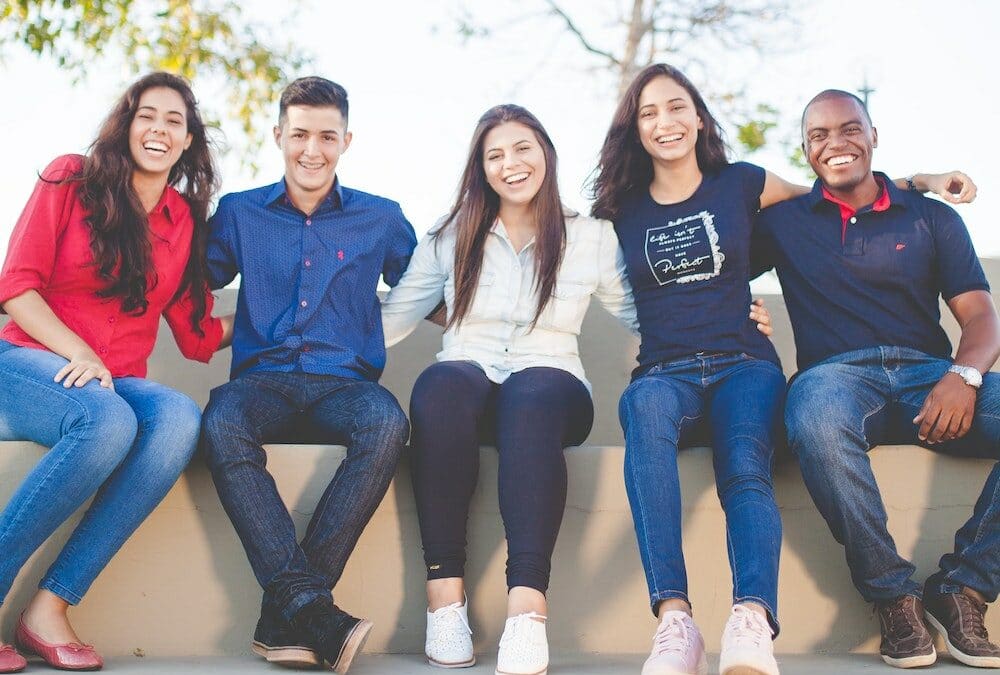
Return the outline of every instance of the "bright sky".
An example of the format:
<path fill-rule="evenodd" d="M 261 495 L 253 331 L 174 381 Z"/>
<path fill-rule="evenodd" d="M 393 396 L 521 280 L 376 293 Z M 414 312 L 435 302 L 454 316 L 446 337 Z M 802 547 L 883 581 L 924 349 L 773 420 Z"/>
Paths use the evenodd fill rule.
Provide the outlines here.
<path fill-rule="evenodd" d="M 532 3 L 518 3 L 517 9 L 489 9 L 488 3 L 467 3 L 484 17 L 504 21 L 493 36 L 462 45 L 452 26 L 461 5 L 454 0 L 386 0 L 376 3 L 328 3 L 302 1 L 305 8 L 287 37 L 317 55 L 315 73 L 342 83 L 349 91 L 354 142 L 337 171 L 344 184 L 397 200 L 420 235 L 450 206 L 475 121 L 490 105 L 512 101 L 531 109 L 547 128 L 559 152 L 563 200 L 580 210 L 588 209 L 581 188 L 593 165 L 614 105 L 615 81 L 552 20 L 525 18 Z M 960 168 L 975 178 L 981 193 L 974 205 L 959 207 L 981 255 L 1000 255 L 1000 171 L 996 159 L 1000 121 L 996 68 L 1000 60 L 1000 4 L 992 0 L 913 0 L 901 1 L 818 0 L 801 9 L 798 48 L 757 58 L 735 53 L 699 53 L 713 82 L 694 80 L 706 92 L 724 80 L 781 109 L 784 118 L 778 135 L 794 137 L 801 107 L 816 91 L 831 87 L 856 90 L 866 79 L 874 90 L 869 107 L 880 134 L 875 166 L 893 175 Z M 113 63 L 97 63 L 87 81 L 75 85 L 53 65 L 10 48 L 0 68 L 5 95 L 0 117 L 7 152 L 0 166 L 0 254 L 5 252 L 7 239 L 40 169 L 58 154 L 84 151 L 113 101 L 131 76 Z M 260 159 L 261 173 L 255 178 L 230 159 L 223 163 L 224 192 L 277 181 L 283 172 L 278 150 L 269 144 Z M 586 27 L 604 31 L 613 13 L 602 14 L 591 0 L 565 0 L 564 5 Z M 778 146 L 745 158 L 792 179 L 804 178 L 784 162 L 785 151 Z M 196 93 L 205 102 L 213 93 L 196 86 Z"/>

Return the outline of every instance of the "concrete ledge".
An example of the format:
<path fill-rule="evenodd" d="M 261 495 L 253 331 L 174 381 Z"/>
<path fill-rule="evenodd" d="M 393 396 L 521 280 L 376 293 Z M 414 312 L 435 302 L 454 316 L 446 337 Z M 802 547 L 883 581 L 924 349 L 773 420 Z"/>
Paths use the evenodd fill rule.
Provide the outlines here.
<path fill-rule="evenodd" d="M 108 655 L 145 654 L 154 657 L 243 655 L 257 615 L 260 592 L 204 466 L 197 460 L 105 571 L 73 615 L 80 631 Z M 565 517 L 553 565 L 549 638 L 553 649 L 569 652 L 640 653 L 647 649 L 654 628 L 622 479 L 623 448 L 614 446 L 589 446 L 568 450 L 570 489 Z M 779 597 L 783 631 L 775 647 L 786 654 L 877 650 L 877 622 L 851 586 L 842 552 L 814 508 L 793 462 L 786 461 L 776 468 L 776 488 L 785 530 Z M 363 536 L 335 593 L 338 604 L 376 621 L 367 651 L 417 653 L 422 650 L 424 623 L 424 571 L 408 467 L 404 459 L 386 498 Z M 951 547 L 953 533 L 968 516 L 991 462 L 951 459 L 909 445 L 877 448 L 871 455 L 900 550 L 915 561 L 921 578 L 935 568 L 938 557 Z M 685 550 L 695 611 L 711 651 L 716 651 L 732 597 L 723 518 L 715 492 L 710 450 L 693 449 L 682 452 L 680 466 L 684 497 Z M 484 447 L 479 488 L 470 514 L 470 598 L 477 652 L 494 650 L 503 622 L 505 545 L 497 501 L 495 451 Z M 344 453 L 339 446 L 269 445 L 269 465 L 301 532 Z M 75 523 L 76 517 L 57 532 L 24 569 L 2 612 L 2 635 L 10 636 L 16 616 Z M 0 442 L 0 503 L 4 502 L 45 449 L 31 443 Z M 990 629 L 1000 635 L 1000 616 L 990 614 Z"/>

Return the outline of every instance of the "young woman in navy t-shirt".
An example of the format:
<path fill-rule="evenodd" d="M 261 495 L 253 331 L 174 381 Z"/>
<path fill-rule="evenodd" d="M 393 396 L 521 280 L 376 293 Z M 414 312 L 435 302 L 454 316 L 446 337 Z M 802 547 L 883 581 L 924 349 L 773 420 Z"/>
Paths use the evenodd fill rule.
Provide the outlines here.
<path fill-rule="evenodd" d="M 645 68 L 630 85 L 618 107 L 603 146 L 594 186 L 593 216 L 612 220 L 621 244 L 635 300 L 642 341 L 633 380 L 621 398 L 619 411 L 626 441 L 625 478 L 653 610 L 660 621 L 643 675 L 705 673 L 704 643 L 691 615 L 681 537 L 681 499 L 677 463 L 677 448 L 696 439 L 711 444 L 718 494 L 727 519 L 727 548 L 734 580 L 733 608 L 723 634 L 720 672 L 778 673 L 771 642 L 778 631 L 776 608 L 781 525 L 771 478 L 774 441 L 780 427 L 785 381 L 777 354 L 758 324 L 750 293 L 750 246 L 754 215 L 760 209 L 808 191 L 754 165 L 729 162 L 719 126 L 698 91 L 684 75 L 668 65 L 658 64 Z M 954 176 L 919 177 L 921 181 L 944 192 Z"/>

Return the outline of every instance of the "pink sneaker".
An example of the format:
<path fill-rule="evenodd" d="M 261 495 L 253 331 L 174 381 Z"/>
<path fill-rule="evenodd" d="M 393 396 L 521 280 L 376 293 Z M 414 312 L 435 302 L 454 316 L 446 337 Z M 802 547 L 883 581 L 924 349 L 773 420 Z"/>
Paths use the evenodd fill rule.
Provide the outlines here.
<path fill-rule="evenodd" d="M 653 640 L 652 652 L 642 668 L 642 675 L 706 675 L 708 669 L 704 646 L 704 641 L 699 630 L 690 615 L 682 611 L 669 611 L 664 613 Z"/>
<path fill-rule="evenodd" d="M 780 675 L 773 653 L 773 633 L 767 619 L 750 609 L 741 605 L 735 605 L 725 627 L 722 639 L 719 670 L 721 675 Z"/>

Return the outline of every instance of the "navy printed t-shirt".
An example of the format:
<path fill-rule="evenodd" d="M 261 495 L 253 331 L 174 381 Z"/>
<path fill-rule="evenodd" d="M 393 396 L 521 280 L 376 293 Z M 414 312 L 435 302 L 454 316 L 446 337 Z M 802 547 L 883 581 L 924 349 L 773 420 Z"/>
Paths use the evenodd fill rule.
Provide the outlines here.
<path fill-rule="evenodd" d="M 749 288 L 750 248 L 753 219 L 758 209 L 766 173 L 761 167 L 739 161 L 714 174 L 706 174 L 694 194 L 680 203 L 665 205 L 655 203 L 646 188 L 626 202 L 614 225 L 624 253 L 635 300 L 641 334 L 639 366 L 632 375 L 638 376 L 654 365 L 700 353 L 743 353 L 779 364 L 775 348 L 748 317 L 751 296 Z"/>
<path fill-rule="evenodd" d="M 777 271 L 794 332 L 798 366 L 801 371 L 816 363 L 842 353 L 877 346 L 904 346 L 941 358 L 951 358 L 951 345 L 940 323 L 939 296 L 947 300 L 967 291 L 990 289 L 964 223 L 955 210 L 943 202 L 899 189 L 884 174 L 874 173 L 884 191 L 875 203 L 857 210 L 853 215 L 841 212 L 839 205 L 825 197 L 819 179 L 809 194 L 771 206 L 759 214 L 755 230 L 754 257 L 762 269 L 772 263 Z"/>

